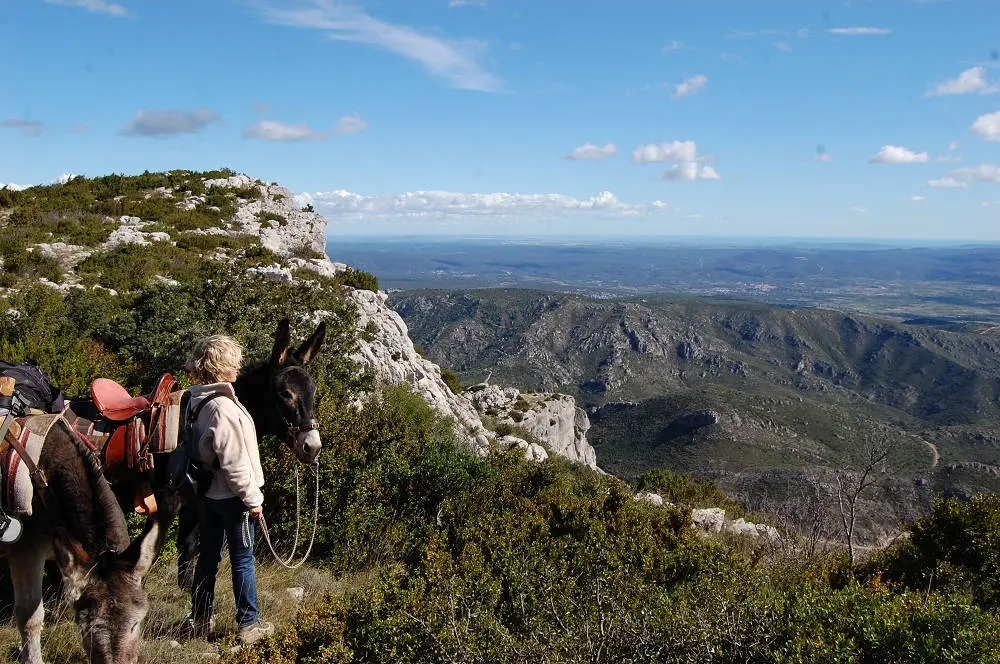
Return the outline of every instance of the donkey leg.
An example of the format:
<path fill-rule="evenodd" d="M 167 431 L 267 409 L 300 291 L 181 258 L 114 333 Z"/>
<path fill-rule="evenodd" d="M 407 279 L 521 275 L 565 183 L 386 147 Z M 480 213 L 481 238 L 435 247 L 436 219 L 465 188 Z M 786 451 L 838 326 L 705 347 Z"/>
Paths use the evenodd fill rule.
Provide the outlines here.
<path fill-rule="evenodd" d="M 23 664 L 43 664 L 40 641 L 44 614 L 42 585 L 45 557 L 40 552 L 26 551 L 19 551 L 10 553 L 9 563 L 14 592 L 14 610 L 16 622 L 21 634 L 22 642 L 19 661 Z"/>
<path fill-rule="evenodd" d="M 198 534 L 199 512 L 197 500 L 189 500 L 180 510 L 178 514 L 178 524 L 176 540 L 178 555 L 178 586 L 185 590 L 191 590 L 193 587 L 195 567 L 195 557 L 197 553 L 198 541 Z"/>

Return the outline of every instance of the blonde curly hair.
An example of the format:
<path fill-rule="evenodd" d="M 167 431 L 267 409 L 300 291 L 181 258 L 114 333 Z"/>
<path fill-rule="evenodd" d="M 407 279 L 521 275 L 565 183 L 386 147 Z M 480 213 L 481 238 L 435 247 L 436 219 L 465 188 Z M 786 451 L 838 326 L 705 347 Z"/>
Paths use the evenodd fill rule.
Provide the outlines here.
<path fill-rule="evenodd" d="M 229 336 L 219 334 L 206 337 L 197 342 L 187 362 L 185 367 L 193 382 L 199 384 L 208 384 L 222 381 L 233 372 L 238 373 L 242 366 L 243 358 L 243 348 L 239 342 Z"/>

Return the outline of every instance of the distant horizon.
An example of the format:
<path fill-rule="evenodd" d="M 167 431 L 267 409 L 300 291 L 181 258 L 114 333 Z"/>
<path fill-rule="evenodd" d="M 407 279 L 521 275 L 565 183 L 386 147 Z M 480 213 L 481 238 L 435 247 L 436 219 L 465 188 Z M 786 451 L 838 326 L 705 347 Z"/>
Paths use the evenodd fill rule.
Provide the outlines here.
<path fill-rule="evenodd" d="M 336 241 L 353 243 L 404 242 L 416 241 L 431 244 L 484 242 L 489 243 L 512 244 L 531 243 L 541 245 L 605 245 L 609 243 L 628 245 L 639 243 L 676 244 L 701 246 L 734 244 L 765 247 L 782 245 L 867 246 L 895 248 L 946 247 L 962 248 L 979 247 L 1000 247 L 1000 240 L 917 238 L 841 237 L 805 236 L 695 235 L 588 235 L 566 240 L 555 235 L 536 235 L 438 234 L 422 233 L 400 234 L 333 234 L 327 233 L 327 245 Z"/>

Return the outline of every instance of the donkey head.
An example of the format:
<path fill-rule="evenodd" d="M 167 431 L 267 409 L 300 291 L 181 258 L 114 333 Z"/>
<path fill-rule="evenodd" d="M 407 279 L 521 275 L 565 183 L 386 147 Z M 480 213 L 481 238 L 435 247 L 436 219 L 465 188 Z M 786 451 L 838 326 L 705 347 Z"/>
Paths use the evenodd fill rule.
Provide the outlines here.
<path fill-rule="evenodd" d="M 304 367 L 311 363 L 325 339 L 327 325 L 323 321 L 310 337 L 303 342 L 294 352 L 290 352 L 290 335 L 288 319 L 281 319 L 274 336 L 274 343 L 269 364 L 271 375 L 269 389 L 276 421 L 275 430 L 303 463 L 313 463 L 323 447 L 317 428 L 315 409 L 316 384 Z"/>
<path fill-rule="evenodd" d="M 143 533 L 121 553 L 105 553 L 93 560 L 72 538 L 57 536 L 54 541 L 57 562 L 62 573 L 66 597 L 74 604 L 77 624 L 82 636 L 83 645 L 92 664 L 135 664 L 138 660 L 141 637 L 141 624 L 149 608 L 147 595 L 142 586 L 143 580 L 156 557 L 166 528 L 159 515 L 148 519 Z"/>

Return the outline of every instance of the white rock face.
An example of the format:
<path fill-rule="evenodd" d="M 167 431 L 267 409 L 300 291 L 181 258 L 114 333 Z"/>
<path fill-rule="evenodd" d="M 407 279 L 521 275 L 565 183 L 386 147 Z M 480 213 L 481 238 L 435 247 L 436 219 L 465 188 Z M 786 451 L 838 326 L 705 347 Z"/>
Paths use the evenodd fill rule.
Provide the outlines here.
<path fill-rule="evenodd" d="M 400 316 L 385 304 L 386 294 L 354 289 L 348 295 L 358 308 L 359 349 L 352 358 L 373 373 L 377 383 L 383 386 L 409 384 L 439 413 L 454 418 L 456 434 L 464 442 L 480 453 L 488 452 L 493 436 L 484 427 L 477 411 L 465 397 L 453 394 L 442 379 L 439 367 L 416 353 L 404 322 Z"/>
<path fill-rule="evenodd" d="M 244 189 L 254 187 L 261 193 L 260 199 L 239 199 L 233 221 L 239 232 L 259 235 L 263 246 L 282 256 L 290 256 L 305 248 L 313 252 L 324 254 L 326 241 L 326 220 L 316 212 L 305 212 L 296 206 L 290 190 L 275 184 L 268 184 L 244 175 L 237 175 L 228 178 L 207 180 L 203 183 L 207 189 L 212 188 Z M 260 214 L 280 215 L 283 220 L 262 220 Z"/>
<path fill-rule="evenodd" d="M 696 509 L 692 511 L 692 516 L 693 526 L 710 533 L 720 533 L 725 525 L 726 517 L 725 509 L 717 508 L 707 508 L 705 509 Z"/>
<path fill-rule="evenodd" d="M 147 245 L 157 241 L 170 241 L 170 235 L 164 232 L 145 232 L 140 230 L 149 224 L 138 217 L 125 215 L 118 218 L 119 226 L 110 235 L 106 242 L 102 245 L 102 249 L 110 250 L 124 244 L 132 244 Z"/>
<path fill-rule="evenodd" d="M 500 438 L 498 442 L 501 448 L 506 449 L 510 449 L 516 447 L 523 450 L 525 460 L 540 462 L 548 459 L 548 454 L 543 447 L 535 443 L 530 443 L 515 436 L 507 435 Z"/>
<path fill-rule="evenodd" d="M 64 272 L 70 269 L 90 255 L 93 251 L 83 246 L 69 244 L 62 242 L 56 242 L 52 243 L 42 243 L 34 246 L 34 250 L 39 251 L 42 256 L 56 260 Z"/>
<path fill-rule="evenodd" d="M 745 521 L 742 517 L 736 520 L 725 523 L 726 532 L 738 535 L 754 537 L 762 537 L 773 541 L 779 539 L 780 535 L 775 527 L 765 524 L 757 524 Z"/>
<path fill-rule="evenodd" d="M 661 495 L 650 492 L 639 492 L 634 497 L 635 502 L 646 502 L 658 506 L 664 506 L 664 500 Z"/>
<path fill-rule="evenodd" d="M 478 385 L 466 391 L 473 405 L 481 415 L 489 415 L 501 422 L 520 427 L 542 442 L 555 454 L 597 469 L 596 452 L 586 439 L 586 433 L 590 426 L 589 419 L 584 411 L 576 406 L 574 398 L 568 395 L 549 393 L 523 393 L 512 387 L 502 388 L 496 385 Z"/>

